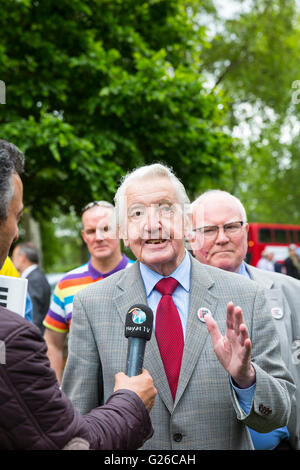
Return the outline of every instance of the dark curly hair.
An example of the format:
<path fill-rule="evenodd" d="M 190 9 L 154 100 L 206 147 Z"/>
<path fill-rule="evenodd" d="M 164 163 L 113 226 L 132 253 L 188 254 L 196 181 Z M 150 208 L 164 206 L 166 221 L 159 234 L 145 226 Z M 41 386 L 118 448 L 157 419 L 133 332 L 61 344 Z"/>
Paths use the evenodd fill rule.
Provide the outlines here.
<path fill-rule="evenodd" d="M 13 195 L 12 174 L 16 173 L 20 175 L 23 173 L 24 169 L 25 158 L 23 153 L 13 144 L 1 139 L 0 140 L 0 224 L 7 219 L 7 215 L 8 207 Z"/>

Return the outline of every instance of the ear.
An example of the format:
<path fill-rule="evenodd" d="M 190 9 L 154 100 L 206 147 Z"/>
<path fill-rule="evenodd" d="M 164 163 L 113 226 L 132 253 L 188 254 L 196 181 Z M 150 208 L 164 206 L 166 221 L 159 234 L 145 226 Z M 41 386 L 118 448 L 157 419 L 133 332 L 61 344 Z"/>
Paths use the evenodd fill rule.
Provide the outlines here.
<path fill-rule="evenodd" d="M 130 247 L 129 246 L 129 241 L 127 235 L 123 229 L 119 226 L 117 231 L 119 239 L 122 240 L 126 248 Z"/>
<path fill-rule="evenodd" d="M 22 263 L 26 262 L 27 259 L 25 253 L 19 253 L 19 257 L 21 262 Z"/>
<path fill-rule="evenodd" d="M 196 236 L 196 232 L 193 231 L 192 214 L 189 212 L 184 214 L 184 236 L 186 240 L 190 243 L 193 243 L 195 240 Z"/>
<path fill-rule="evenodd" d="M 195 244 L 196 238 L 196 232 L 191 228 L 188 233 L 187 232 L 185 236 L 189 243 L 193 244 L 194 242 Z"/>
<path fill-rule="evenodd" d="M 197 244 L 196 239 L 195 232 L 191 232 L 188 236 L 186 240 L 187 240 L 186 245 L 187 248 L 191 251 L 192 251 L 194 256 L 196 256 L 195 254 L 197 250 Z"/>
<path fill-rule="evenodd" d="M 87 240 L 86 235 L 83 229 L 81 231 L 82 240 L 83 239 L 86 244 L 87 242 Z"/>

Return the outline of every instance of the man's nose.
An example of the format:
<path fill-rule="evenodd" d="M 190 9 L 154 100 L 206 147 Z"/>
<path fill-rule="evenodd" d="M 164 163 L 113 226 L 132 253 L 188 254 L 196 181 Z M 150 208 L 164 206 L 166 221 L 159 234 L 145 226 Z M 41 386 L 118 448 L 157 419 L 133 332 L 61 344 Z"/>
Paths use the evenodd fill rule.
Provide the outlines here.
<path fill-rule="evenodd" d="M 146 218 L 145 229 L 146 230 L 150 233 L 154 232 L 160 229 L 161 225 L 160 219 L 159 212 L 156 207 L 155 207 L 150 206 L 147 210 Z"/>
<path fill-rule="evenodd" d="M 99 241 L 104 240 L 105 236 L 105 233 L 103 229 L 99 227 L 98 226 L 95 232 L 95 237 L 97 241 Z"/>

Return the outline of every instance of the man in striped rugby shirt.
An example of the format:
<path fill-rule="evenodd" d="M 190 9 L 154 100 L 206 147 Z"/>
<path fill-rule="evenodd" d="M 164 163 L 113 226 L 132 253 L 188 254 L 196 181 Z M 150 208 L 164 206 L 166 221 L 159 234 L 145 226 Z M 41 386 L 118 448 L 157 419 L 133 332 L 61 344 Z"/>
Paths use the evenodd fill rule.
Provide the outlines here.
<path fill-rule="evenodd" d="M 126 255 L 121 253 L 120 241 L 116 233 L 114 221 L 114 206 L 106 201 L 95 201 L 88 204 L 83 208 L 82 215 L 82 237 L 87 246 L 90 256 L 89 261 L 83 265 L 74 269 L 63 276 L 57 284 L 52 297 L 50 307 L 43 323 L 46 328 L 45 333 L 45 338 L 48 348 L 48 356 L 52 367 L 55 371 L 59 382 L 61 382 L 64 362 L 64 351 L 67 335 L 69 331 L 72 316 L 73 302 L 74 295 L 89 284 L 100 280 L 120 270 L 125 268 L 133 262 Z"/>

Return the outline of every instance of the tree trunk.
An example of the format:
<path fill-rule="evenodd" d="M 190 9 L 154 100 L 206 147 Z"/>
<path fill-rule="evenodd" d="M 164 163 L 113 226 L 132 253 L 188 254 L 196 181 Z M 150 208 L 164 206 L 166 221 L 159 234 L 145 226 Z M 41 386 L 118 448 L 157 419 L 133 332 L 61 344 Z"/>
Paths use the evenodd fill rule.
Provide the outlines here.
<path fill-rule="evenodd" d="M 24 236 L 26 242 L 31 242 L 37 247 L 39 255 L 39 265 L 42 269 L 43 263 L 42 248 L 42 244 L 40 228 L 40 224 L 32 217 L 30 208 L 26 210 L 23 217 L 25 233 L 25 238 Z"/>

